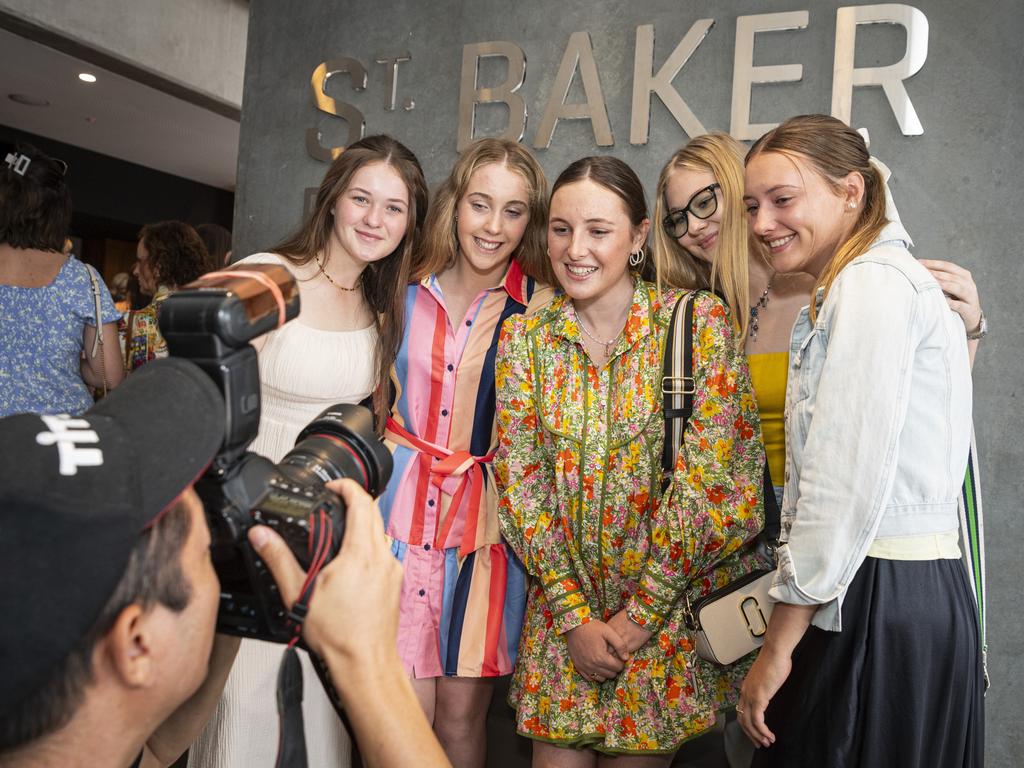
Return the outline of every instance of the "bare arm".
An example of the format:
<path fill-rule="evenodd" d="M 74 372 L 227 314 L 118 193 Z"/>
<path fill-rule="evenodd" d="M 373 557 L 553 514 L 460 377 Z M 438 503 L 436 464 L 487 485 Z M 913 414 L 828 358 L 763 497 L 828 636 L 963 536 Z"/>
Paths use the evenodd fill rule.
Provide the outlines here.
<path fill-rule="evenodd" d="M 124 378 L 123 365 L 116 321 L 101 325 L 102 342 L 95 358 L 90 355 L 96 335 L 96 326 L 86 324 L 83 333 L 83 346 L 85 354 L 82 360 L 80 370 L 83 381 L 94 388 L 102 388 L 104 384 L 104 366 L 107 389 L 114 389 Z"/>
<path fill-rule="evenodd" d="M 948 305 L 963 319 L 966 333 L 973 333 L 979 329 L 982 315 L 979 293 L 970 271 L 948 261 L 921 259 L 920 263 L 927 268 L 939 283 L 947 299 Z M 972 368 L 979 344 L 979 339 L 967 341 L 970 361 Z"/>
<path fill-rule="evenodd" d="M 792 653 L 808 628 L 818 606 L 779 603 L 774 606 L 765 637 L 765 642 L 742 685 L 740 700 L 736 710 L 739 723 L 750 739 L 757 745 L 766 747 L 775 742 L 775 736 L 765 725 L 764 714 L 769 702 L 788 677 L 792 666 Z"/>
<path fill-rule="evenodd" d="M 330 482 L 327 487 L 341 495 L 348 507 L 345 535 L 340 552 L 319 575 L 303 628 L 303 638 L 325 661 L 353 727 L 365 765 L 371 768 L 397 768 L 406 766 L 445 767 L 450 765 L 418 702 L 397 654 L 398 603 L 403 571 L 391 553 L 379 513 L 372 499 L 352 479 Z M 298 595 L 305 576 L 284 541 L 270 529 L 258 525 L 249 531 L 249 539 L 276 579 L 284 602 L 290 606 Z"/>
<path fill-rule="evenodd" d="M 145 746 L 141 768 L 152 768 L 169 766 L 183 754 L 199 734 L 209 719 L 218 701 L 238 650 L 240 638 L 217 634 L 215 639 L 210 659 L 207 678 L 198 690 L 168 718 L 148 740 Z"/>

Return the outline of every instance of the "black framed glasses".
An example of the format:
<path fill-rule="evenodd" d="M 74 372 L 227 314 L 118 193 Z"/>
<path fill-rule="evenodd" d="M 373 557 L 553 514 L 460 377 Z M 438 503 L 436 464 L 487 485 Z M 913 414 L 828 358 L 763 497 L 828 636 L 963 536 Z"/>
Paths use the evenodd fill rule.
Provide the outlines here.
<path fill-rule="evenodd" d="M 716 212 L 718 205 L 718 197 L 716 191 L 720 186 L 717 182 L 709 185 L 696 192 L 690 199 L 684 208 L 671 211 L 663 218 L 662 225 L 667 234 L 676 240 L 688 232 L 688 213 L 701 220 L 707 219 Z"/>

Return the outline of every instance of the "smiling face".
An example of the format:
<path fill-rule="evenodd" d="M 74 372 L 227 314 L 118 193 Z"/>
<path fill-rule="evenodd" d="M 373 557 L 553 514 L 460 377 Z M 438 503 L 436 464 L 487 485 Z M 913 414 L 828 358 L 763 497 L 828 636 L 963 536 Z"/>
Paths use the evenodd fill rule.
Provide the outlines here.
<path fill-rule="evenodd" d="M 678 244 L 694 257 L 708 263 L 712 263 L 714 256 L 714 248 L 718 239 L 723 210 L 718 189 L 707 189 L 716 183 L 716 179 L 710 171 L 681 167 L 676 167 L 669 177 L 665 189 L 665 201 L 669 214 L 689 208 L 686 216 L 688 232 L 677 239 Z M 700 213 L 714 207 L 714 212 L 704 220 L 700 218 L 692 212 Z"/>
<path fill-rule="evenodd" d="M 633 282 L 628 269 L 629 254 L 644 246 L 649 225 L 646 219 L 637 227 L 632 224 L 624 202 L 613 192 L 588 178 L 559 187 L 551 199 L 548 232 L 548 251 L 555 274 L 564 291 L 579 306 L 598 303 L 604 299 L 622 294 L 632 295 Z"/>
<path fill-rule="evenodd" d="M 775 270 L 782 272 L 806 272 L 818 277 L 841 245 L 849 237 L 857 218 L 863 193 L 863 183 L 857 184 L 858 174 L 852 174 L 833 185 L 800 156 L 764 150 L 751 158 L 746 166 L 744 199 L 752 232 L 768 247 Z"/>
<path fill-rule="evenodd" d="M 457 205 L 456 235 L 461 260 L 477 274 L 488 276 L 496 282 L 504 273 L 513 254 L 522 240 L 529 221 L 528 189 L 524 178 L 504 164 L 492 163 L 477 168 L 470 177 L 466 190 Z"/>
<path fill-rule="evenodd" d="M 333 209 L 333 224 L 328 244 L 329 260 L 337 257 L 349 259 L 361 268 L 367 264 L 384 258 L 395 251 L 406 232 L 409 207 L 409 193 L 401 177 L 391 166 L 381 162 L 372 162 L 363 166 L 353 174 L 348 185 L 335 202 Z"/>

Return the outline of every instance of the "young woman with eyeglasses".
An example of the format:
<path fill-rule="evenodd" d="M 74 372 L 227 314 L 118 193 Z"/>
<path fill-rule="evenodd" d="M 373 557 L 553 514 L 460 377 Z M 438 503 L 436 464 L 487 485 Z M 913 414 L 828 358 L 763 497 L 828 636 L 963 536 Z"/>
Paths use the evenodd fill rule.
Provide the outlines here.
<path fill-rule="evenodd" d="M 779 272 L 768 256 L 768 251 L 750 240 L 743 203 L 743 146 L 726 133 L 713 133 L 695 138 L 676 152 L 664 167 L 658 180 L 655 218 L 660 224 L 653 236 L 655 254 L 663 263 L 664 283 L 670 287 L 711 288 L 725 297 L 746 353 L 761 420 L 763 438 L 771 477 L 780 504 L 783 489 L 785 445 L 783 413 L 792 328 L 800 309 L 806 305 L 814 280 L 809 274 Z M 975 283 L 968 271 L 947 261 L 922 260 L 946 292 L 950 307 L 960 314 L 967 329 L 972 362 L 980 338 L 983 316 Z"/>

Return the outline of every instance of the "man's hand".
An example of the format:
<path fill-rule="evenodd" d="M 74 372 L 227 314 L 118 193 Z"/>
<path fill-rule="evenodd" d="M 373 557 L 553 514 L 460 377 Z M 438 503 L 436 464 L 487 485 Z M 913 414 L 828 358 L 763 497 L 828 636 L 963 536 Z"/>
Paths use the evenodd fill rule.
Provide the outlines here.
<path fill-rule="evenodd" d="M 629 657 L 625 642 L 609 625 L 601 621 L 592 620 L 569 631 L 566 635 L 570 656 L 577 672 L 587 679 L 600 683 L 617 676 L 622 670 Z"/>
<path fill-rule="evenodd" d="M 390 551 L 380 515 L 372 498 L 354 481 L 346 479 L 328 483 L 326 487 L 340 495 L 347 507 L 345 533 L 339 553 L 320 573 L 310 601 L 308 614 L 303 626 L 303 637 L 312 649 L 326 659 L 337 655 L 346 663 L 392 662 L 396 656 L 397 621 L 402 568 Z M 249 540 L 273 575 L 286 606 L 290 607 L 298 597 L 305 575 L 284 541 L 272 530 L 263 526 L 256 526 L 249 530 Z"/>
<path fill-rule="evenodd" d="M 381 517 L 372 498 L 355 482 L 347 479 L 328 483 L 326 487 L 340 495 L 347 507 L 346 529 L 340 552 L 319 574 L 302 631 L 308 645 L 324 659 L 350 720 L 365 765 L 393 768 L 415 765 L 427 768 L 451 767 L 425 716 L 397 654 L 397 630 L 402 568 L 391 553 Z M 267 527 L 257 526 L 249 530 L 249 540 L 272 573 L 286 606 L 292 606 L 306 577 L 283 540 Z"/>

